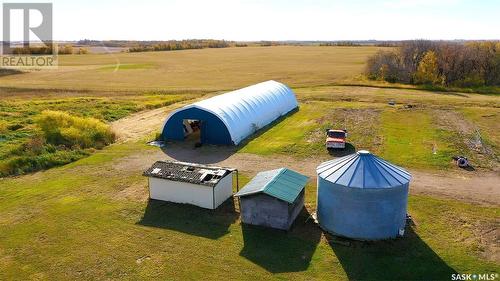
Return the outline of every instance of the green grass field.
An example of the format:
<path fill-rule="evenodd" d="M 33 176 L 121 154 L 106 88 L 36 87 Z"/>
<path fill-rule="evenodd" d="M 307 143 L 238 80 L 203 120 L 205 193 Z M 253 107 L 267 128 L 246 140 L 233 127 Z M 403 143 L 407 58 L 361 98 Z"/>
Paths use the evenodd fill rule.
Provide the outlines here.
<path fill-rule="evenodd" d="M 329 242 L 307 218 L 306 211 L 298 218 L 292 231 L 288 233 L 245 226 L 240 224 L 232 204 L 228 202 L 215 212 L 188 206 L 145 201 L 147 194 L 146 179 L 141 176 L 141 170 L 127 164 L 127 156 L 143 151 L 144 154 L 153 149 L 142 144 L 129 143 L 112 146 L 83 160 L 42 173 L 0 181 L 0 279 L 37 279 L 41 280 L 68 279 L 214 279 L 227 278 L 244 280 L 259 279 L 329 280 L 350 278 L 358 280 L 415 279 L 448 280 L 453 272 L 499 272 L 499 265 L 482 257 L 490 250 L 483 247 L 478 233 L 495 225 L 500 209 L 485 207 L 422 196 L 410 196 L 409 211 L 413 216 L 415 223 L 405 239 L 375 243 L 353 243 L 351 247 Z M 315 203 L 315 188 L 312 182 L 307 188 L 306 205 L 311 212 Z M 243 184 L 248 177 L 242 177 Z"/>
<path fill-rule="evenodd" d="M 352 145 L 348 151 L 363 149 L 367 149 L 393 162 L 408 168 L 431 169 L 448 169 L 453 167 L 451 157 L 459 154 L 468 155 L 477 168 L 489 170 L 497 167 L 499 152 L 496 137 L 500 127 L 500 122 L 493 122 L 500 112 L 498 97 L 472 94 L 452 95 L 414 90 L 392 89 L 375 89 L 363 87 L 316 87 L 296 90 L 300 103 L 300 109 L 283 120 L 274 124 L 244 144 L 239 151 L 264 155 L 277 154 L 293 155 L 299 157 L 315 156 L 321 158 L 328 157 L 323 145 L 325 128 L 347 128 L 349 134 L 348 140 Z M 488 152 L 478 151 L 466 144 L 473 136 L 476 129 L 482 132 L 483 145 Z M 387 105 L 390 100 L 397 102 L 395 106 Z M 443 115 L 443 110 L 449 114 Z"/>
<path fill-rule="evenodd" d="M 289 233 L 240 225 L 235 205 L 229 202 L 214 212 L 188 206 L 147 201 L 147 181 L 142 175 L 142 167 L 133 163 L 134 156 L 152 154 L 157 149 L 143 144 L 153 136 L 146 136 L 142 140 L 114 144 L 102 150 L 92 151 L 78 161 L 37 173 L 14 177 L 0 178 L 0 280 L 48 280 L 157 279 L 318 280 L 450 280 L 452 273 L 478 273 L 499 272 L 500 266 L 494 256 L 494 238 L 488 237 L 498 226 L 499 208 L 419 195 L 410 195 L 409 211 L 415 222 L 404 239 L 369 243 L 351 242 L 351 246 L 345 246 L 326 236 L 306 217 L 315 210 L 315 183 L 311 181 L 306 190 L 306 208 Z M 348 128 L 350 145 L 348 151 L 367 149 L 406 168 L 436 171 L 453 169 L 450 156 L 465 153 L 479 172 L 498 169 L 500 99 L 498 95 L 449 92 L 434 92 L 365 81 L 360 77 L 366 57 L 378 49 L 373 47 L 249 47 L 106 55 L 61 56 L 60 70 L 0 76 L 0 164 L 8 158 L 9 152 L 31 138 L 36 130 L 32 121 L 45 109 L 66 111 L 77 116 L 92 116 L 109 123 L 133 113 L 244 86 L 264 80 L 274 79 L 291 85 L 299 100 L 299 110 L 279 120 L 236 148 L 237 152 L 262 155 L 275 158 L 291 156 L 298 160 L 309 159 L 319 162 L 332 157 L 323 148 L 324 130 L 331 127 Z M 469 144 L 476 136 L 480 132 L 483 147 L 475 148 Z M 372 84 L 363 86 L 348 86 L 359 82 Z M 242 185 L 251 174 L 242 174 Z M 396 101 L 394 106 L 387 105 L 390 100 Z"/>

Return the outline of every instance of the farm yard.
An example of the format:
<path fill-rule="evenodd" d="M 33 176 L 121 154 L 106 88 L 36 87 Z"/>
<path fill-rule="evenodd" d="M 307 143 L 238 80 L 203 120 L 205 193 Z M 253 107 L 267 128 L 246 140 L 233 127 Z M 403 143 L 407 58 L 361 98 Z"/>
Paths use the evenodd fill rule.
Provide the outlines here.
<path fill-rule="evenodd" d="M 17 74 L 0 77 L 0 114 L 4 129 L 0 128 L 0 170 L 18 154 L 12 153 L 36 134 L 35 118 L 45 110 L 58 110 L 82 117 L 92 117 L 109 124 L 116 134 L 116 143 L 101 149 L 90 149 L 66 162 L 71 163 L 33 173 L 0 178 L 0 279 L 213 279 L 228 278 L 240 280 L 260 279 L 299 280 L 449 280 L 452 273 L 498 273 L 500 266 L 498 239 L 499 197 L 500 97 L 496 94 L 433 92 L 402 85 L 367 81 L 361 76 L 366 58 L 377 51 L 378 47 L 301 47 L 282 46 L 192 50 L 169 52 L 99 54 L 61 57 L 60 68 L 54 71 Z M 409 170 L 414 178 L 410 183 L 409 215 L 414 219 L 404 238 L 378 242 L 357 242 L 330 236 L 322 232 L 309 217 L 316 209 L 316 166 L 322 162 L 363 148 Z M 244 225 L 239 222 L 237 201 L 227 201 L 218 210 L 210 211 L 191 206 L 148 200 L 148 186 L 142 172 L 154 162 L 163 158 L 233 167 L 240 169 L 240 187 L 259 171 L 287 166 L 311 177 L 306 188 L 305 207 L 289 233 Z M 192 143 L 167 143 L 163 150 L 145 144 L 155 138 L 169 112 L 188 103 L 269 79 L 287 83 L 297 95 L 300 109 L 276 121 L 236 147 L 206 145 L 195 150 Z M 329 153 L 324 147 L 324 133 L 327 128 L 347 128 L 349 133 L 346 151 Z M 450 158 L 456 155 L 466 155 L 472 163 L 472 170 L 463 170 L 456 167 Z"/>

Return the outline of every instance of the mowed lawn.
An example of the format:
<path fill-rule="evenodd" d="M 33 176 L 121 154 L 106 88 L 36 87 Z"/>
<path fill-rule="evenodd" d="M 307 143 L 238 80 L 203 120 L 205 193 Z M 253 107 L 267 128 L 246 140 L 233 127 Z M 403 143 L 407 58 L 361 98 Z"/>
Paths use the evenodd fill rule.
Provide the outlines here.
<path fill-rule="evenodd" d="M 375 53 L 379 48 L 375 47 L 325 47 L 313 46 L 309 47 L 280 46 L 276 47 L 255 47 L 191 50 L 158 52 L 75 55 L 59 55 L 59 69 L 52 71 L 37 71 L 26 74 L 0 77 L 0 86 L 5 87 L 62 89 L 127 90 L 161 89 L 166 90 L 209 90 L 213 91 L 228 90 L 272 79 L 296 86 L 329 84 L 335 82 L 350 81 L 362 72 L 368 56 Z"/>
<path fill-rule="evenodd" d="M 411 196 L 408 206 L 416 224 L 407 229 L 407 236 L 403 239 L 373 243 L 356 243 L 346 246 L 324 236 L 317 226 L 307 219 L 309 212 L 314 212 L 315 188 L 313 181 L 307 187 L 306 202 L 307 210 L 301 214 L 290 233 L 240 225 L 235 205 L 230 199 L 216 212 L 183 205 L 147 201 L 147 182 L 139 168 L 129 164 L 129 155 L 151 153 L 155 149 L 139 143 L 127 143 L 109 147 L 83 160 L 44 172 L 0 181 L 0 280 L 118 279 L 221 279 L 256 280 L 279 279 L 310 280 L 367 279 L 388 280 L 445 280 L 456 272 L 499 272 L 499 265 L 485 258 L 491 249 L 486 248 L 480 235 L 495 226 L 500 208 L 485 207 L 422 196 Z M 242 184 L 249 178 L 242 176 Z"/>

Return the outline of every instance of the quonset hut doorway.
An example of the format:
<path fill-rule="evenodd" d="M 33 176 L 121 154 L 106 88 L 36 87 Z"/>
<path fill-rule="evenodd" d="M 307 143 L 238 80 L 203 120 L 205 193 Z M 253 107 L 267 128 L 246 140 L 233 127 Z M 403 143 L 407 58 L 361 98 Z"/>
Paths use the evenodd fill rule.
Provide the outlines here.
<path fill-rule="evenodd" d="M 185 140 L 189 141 L 194 140 L 204 144 L 214 144 L 229 145 L 233 144 L 228 129 L 222 120 L 212 113 L 205 110 L 194 107 L 184 108 L 172 114 L 165 123 L 162 134 L 163 138 L 167 140 L 177 140 L 181 141 Z"/>
<path fill-rule="evenodd" d="M 187 142 L 196 144 L 201 143 L 201 124 L 202 124 L 201 120 L 191 119 L 183 119 L 184 138 Z"/>

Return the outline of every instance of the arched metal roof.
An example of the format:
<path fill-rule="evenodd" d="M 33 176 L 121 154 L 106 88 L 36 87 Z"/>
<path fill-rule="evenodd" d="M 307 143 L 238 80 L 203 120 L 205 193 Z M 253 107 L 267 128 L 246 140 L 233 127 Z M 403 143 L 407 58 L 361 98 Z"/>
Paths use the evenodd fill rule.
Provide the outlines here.
<path fill-rule="evenodd" d="M 237 144 L 256 131 L 264 127 L 278 118 L 298 107 L 298 103 L 294 94 L 290 88 L 281 83 L 271 80 L 220 95 L 188 105 L 172 113 L 165 122 L 165 125 L 171 116 L 180 111 L 194 107 L 211 113 L 217 116 L 226 126 L 230 134 L 233 143 Z"/>
<path fill-rule="evenodd" d="M 359 152 L 343 157 L 325 162 L 321 164 L 317 167 L 317 172 L 318 176 L 332 183 L 348 187 L 359 188 L 390 188 L 404 185 L 410 182 L 411 176 L 407 171 L 402 168 L 392 164 L 364 150 L 359 151 Z"/>

